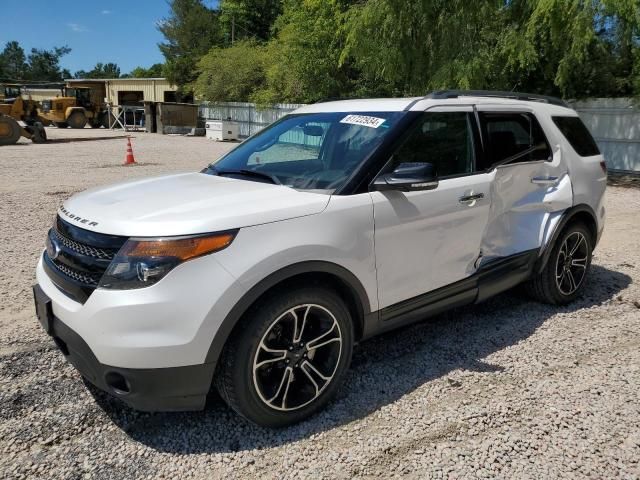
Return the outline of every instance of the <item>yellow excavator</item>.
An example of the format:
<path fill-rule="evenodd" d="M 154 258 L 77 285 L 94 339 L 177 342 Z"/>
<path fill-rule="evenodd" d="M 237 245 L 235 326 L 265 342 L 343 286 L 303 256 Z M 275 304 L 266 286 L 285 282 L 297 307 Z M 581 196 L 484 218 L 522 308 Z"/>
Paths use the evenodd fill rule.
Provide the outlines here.
<path fill-rule="evenodd" d="M 20 85 L 12 84 L 2 84 L 0 87 L 0 146 L 5 145 L 11 145 L 17 143 L 20 137 L 24 137 L 31 140 L 35 143 L 42 143 L 46 142 L 46 132 L 38 112 L 38 104 L 29 97 L 26 99 L 22 96 Z M 22 122 L 26 125 L 24 127 L 18 122 Z"/>

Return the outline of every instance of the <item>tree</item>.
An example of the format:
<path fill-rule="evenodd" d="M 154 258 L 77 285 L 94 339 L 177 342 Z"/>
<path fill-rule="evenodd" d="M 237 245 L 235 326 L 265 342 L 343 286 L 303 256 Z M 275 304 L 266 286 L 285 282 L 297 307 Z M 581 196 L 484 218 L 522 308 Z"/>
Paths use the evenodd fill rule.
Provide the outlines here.
<path fill-rule="evenodd" d="M 161 46 L 167 60 L 165 76 L 187 90 L 195 77 L 196 62 L 214 46 L 213 53 L 200 66 L 202 73 L 198 88 L 216 99 L 221 91 L 267 103 L 283 101 L 310 102 L 329 97 L 422 95 L 432 90 L 445 88 L 518 90 L 577 98 L 587 96 L 640 96 L 640 8 L 637 0 L 489 0 L 477 2 L 456 0 L 220 0 L 220 12 L 207 8 L 198 0 L 173 0 L 172 15 L 160 28 L 169 42 Z M 236 80 L 227 70 L 215 72 L 214 60 L 223 62 L 225 69 L 232 68 L 227 60 L 238 57 L 241 52 L 257 62 L 246 78 Z M 230 45 L 230 25 L 235 25 L 234 38 L 252 40 L 227 54 L 221 48 Z M 202 78 L 222 79 L 223 73 L 229 85 L 218 85 L 215 96 L 202 82 Z M 248 93 L 247 77 L 259 79 Z M 207 17 L 206 27 L 199 22 Z"/>
<path fill-rule="evenodd" d="M 55 47 L 51 50 L 37 49 L 33 48 L 28 57 L 28 68 L 24 78 L 28 80 L 37 81 L 59 81 L 64 79 L 63 72 L 59 64 L 61 57 L 71 52 L 70 47 L 64 46 L 62 47 Z"/>
<path fill-rule="evenodd" d="M 117 64 L 113 63 L 97 63 L 92 70 L 88 71 L 80 70 L 75 73 L 75 78 L 97 79 L 102 78 L 120 78 L 120 69 Z"/>
<path fill-rule="evenodd" d="M 158 78 L 163 76 L 163 71 L 164 65 L 160 63 L 157 63 L 148 68 L 140 67 L 134 68 L 130 73 L 123 75 L 123 77 L 130 78 Z"/>
<path fill-rule="evenodd" d="M 28 66 L 26 62 L 26 57 L 24 51 L 17 41 L 11 41 L 6 43 L 4 50 L 0 54 L 0 77 L 9 80 L 18 80 L 26 78 L 25 76 Z"/>
<path fill-rule="evenodd" d="M 370 0 L 351 8 L 346 47 L 342 59 L 351 59 L 361 71 L 365 92 L 376 84 L 387 94 L 413 95 L 440 88 L 478 88 L 528 91 L 573 97 L 589 95 L 627 95 L 633 92 L 633 72 L 637 71 L 638 31 L 640 11 L 636 0 L 494 0 L 483 2 L 428 0 L 409 2 L 402 0 Z"/>
<path fill-rule="evenodd" d="M 221 46 L 223 42 L 223 36 L 219 21 L 219 12 L 206 7 L 201 0 L 172 0 L 170 3 L 171 15 L 159 24 L 158 28 L 167 41 L 158 45 L 166 60 L 165 69 L 165 75 L 170 82 L 177 85 L 180 92 L 188 92 L 191 88 L 191 83 L 197 78 L 197 61 L 214 46 Z"/>
<path fill-rule="evenodd" d="M 341 62 L 340 58 L 344 46 L 347 5 L 343 0 L 288 0 L 285 4 L 283 13 L 275 25 L 277 36 L 268 44 L 267 89 L 255 94 L 260 103 L 274 103 L 279 101 L 300 102 L 313 102 L 323 98 L 336 98 L 350 95 L 353 88 L 353 73 L 348 62 Z"/>
<path fill-rule="evenodd" d="M 356 5 L 351 9 L 346 44 L 342 60 L 351 59 L 362 72 L 362 82 L 365 89 L 375 88 L 383 94 L 400 95 L 419 95 L 436 88 L 478 88 L 495 82 L 494 78 L 498 73 L 494 54 L 507 2 L 496 0 L 477 2 L 437 0 L 423 0 L 412 2 L 401 0 L 371 0 L 366 3 Z"/>
<path fill-rule="evenodd" d="M 265 71 L 265 48 L 252 40 L 242 40 L 235 43 L 231 48 L 213 48 L 201 59 L 198 65 L 200 73 L 194 85 L 196 94 L 206 100 L 213 101 L 250 101 L 254 92 L 261 89 L 264 85 L 266 80 Z"/>
<path fill-rule="evenodd" d="M 236 40 L 245 39 L 252 39 L 266 41 L 271 38 L 272 28 L 278 17 L 282 12 L 282 0 L 222 0 L 220 3 L 220 23 L 223 30 L 226 43 L 231 45 L 232 37 Z"/>

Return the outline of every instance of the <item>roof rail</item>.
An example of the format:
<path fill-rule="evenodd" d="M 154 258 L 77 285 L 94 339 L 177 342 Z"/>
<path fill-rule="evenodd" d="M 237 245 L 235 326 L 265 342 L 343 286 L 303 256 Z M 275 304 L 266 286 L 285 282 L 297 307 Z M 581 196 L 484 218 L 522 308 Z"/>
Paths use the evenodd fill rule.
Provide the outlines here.
<path fill-rule="evenodd" d="M 524 101 L 529 101 L 545 103 L 570 108 L 569 104 L 560 98 L 550 96 L 535 94 L 505 91 L 477 90 L 442 90 L 432 92 L 424 97 L 427 99 L 448 99 L 457 98 L 463 96 L 488 97 L 514 99 Z"/>

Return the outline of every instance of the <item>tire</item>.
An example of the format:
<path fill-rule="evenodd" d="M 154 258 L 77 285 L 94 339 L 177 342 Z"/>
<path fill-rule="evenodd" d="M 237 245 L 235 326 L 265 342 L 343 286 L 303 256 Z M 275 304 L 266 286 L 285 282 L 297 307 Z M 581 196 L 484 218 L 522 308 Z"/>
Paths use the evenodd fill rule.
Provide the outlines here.
<path fill-rule="evenodd" d="M 36 122 L 35 124 L 30 126 L 26 126 L 25 129 L 31 136 L 30 140 L 34 143 L 45 143 L 47 139 L 46 132 L 44 128 L 40 122 Z"/>
<path fill-rule="evenodd" d="M 65 122 L 53 122 L 56 127 L 59 128 L 68 128 L 68 124 Z"/>
<path fill-rule="evenodd" d="M 307 418 L 325 405 L 336 392 L 343 380 L 351 360 L 353 345 L 353 328 L 349 311 L 339 296 L 331 290 L 321 287 L 303 287 L 293 290 L 282 290 L 257 303 L 248 311 L 223 351 L 215 382 L 220 395 L 231 408 L 250 421 L 265 427 L 282 427 L 294 424 Z M 296 331 L 294 314 L 298 319 Z M 296 348 L 289 348 L 293 342 Z"/>
<path fill-rule="evenodd" d="M 546 265 L 542 271 L 530 279 L 525 285 L 526 292 L 533 298 L 541 302 L 556 305 L 564 305 L 570 303 L 578 297 L 583 289 L 587 279 L 592 259 L 593 241 L 591 234 L 586 226 L 581 223 L 574 223 L 567 226 L 558 238 L 556 242 Z"/>
<path fill-rule="evenodd" d="M 68 117 L 67 122 L 70 127 L 74 129 L 81 129 L 85 127 L 87 123 L 87 119 L 85 114 L 81 111 L 75 111 Z"/>
<path fill-rule="evenodd" d="M 7 116 L 0 116 L 0 145 L 11 145 L 16 144 L 19 139 L 21 135 L 21 128 L 19 124 L 12 118 Z"/>
<path fill-rule="evenodd" d="M 47 140 L 47 136 L 45 128 L 41 122 L 35 122 L 31 128 L 33 129 L 33 133 L 32 141 L 35 143 L 45 143 Z"/>

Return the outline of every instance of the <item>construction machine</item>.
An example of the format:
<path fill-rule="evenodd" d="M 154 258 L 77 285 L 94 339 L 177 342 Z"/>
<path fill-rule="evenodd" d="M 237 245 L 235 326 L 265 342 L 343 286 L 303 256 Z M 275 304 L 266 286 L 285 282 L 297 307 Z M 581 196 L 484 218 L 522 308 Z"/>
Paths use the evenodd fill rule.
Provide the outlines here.
<path fill-rule="evenodd" d="M 83 128 L 88 124 L 93 128 L 98 128 L 105 123 L 107 116 L 107 111 L 104 104 L 105 90 L 104 84 L 93 84 L 89 86 L 68 86 L 63 88 L 61 96 L 41 101 L 40 116 L 60 128 L 70 127 L 77 129 Z"/>
<path fill-rule="evenodd" d="M 37 103 L 29 97 L 25 99 L 21 92 L 21 85 L 9 84 L 2 84 L 0 87 L 0 145 L 9 145 L 17 143 L 20 137 L 24 137 L 31 140 L 35 143 L 42 143 L 46 141 L 46 132 L 38 114 Z M 24 127 L 18 122 L 22 122 L 26 125 Z"/>

